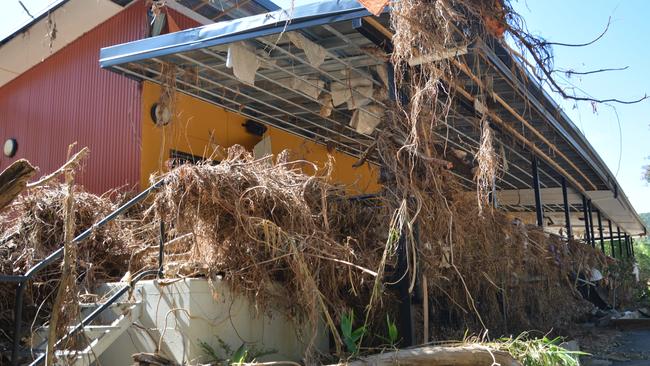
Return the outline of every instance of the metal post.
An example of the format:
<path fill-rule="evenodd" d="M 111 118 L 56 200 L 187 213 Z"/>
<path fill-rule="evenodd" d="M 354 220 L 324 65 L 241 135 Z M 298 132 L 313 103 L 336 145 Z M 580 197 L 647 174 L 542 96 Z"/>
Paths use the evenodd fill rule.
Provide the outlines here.
<path fill-rule="evenodd" d="M 630 237 L 631 246 L 630 244 L 630 246 L 632 254 L 632 258 L 635 258 L 634 245 L 634 241 L 632 237 Z"/>
<path fill-rule="evenodd" d="M 609 236 L 611 251 L 612 258 L 616 258 L 615 252 L 614 241 L 613 239 L 614 235 L 612 227 L 612 223 L 610 219 L 608 219 Z"/>
<path fill-rule="evenodd" d="M 397 268 L 396 275 L 398 280 L 397 285 L 400 303 L 398 310 L 398 321 L 399 333 L 402 337 L 404 344 L 400 346 L 407 347 L 413 345 L 412 328 L 412 302 L 411 295 L 409 291 L 409 269 L 407 255 L 408 255 L 406 233 L 403 231 L 400 236 L 398 243 L 397 254 Z"/>
<path fill-rule="evenodd" d="M 595 248 L 595 240 L 594 225 L 593 218 L 592 201 L 588 199 L 588 209 L 589 221 L 590 239 L 592 248 Z"/>
<path fill-rule="evenodd" d="M 572 239 L 573 235 L 572 234 L 572 230 L 570 217 L 570 213 L 568 201 L 568 196 L 566 180 L 563 176 L 561 181 L 562 185 L 563 202 L 565 217 L 565 222 L 567 237 L 568 239 Z"/>
<path fill-rule="evenodd" d="M 603 235 L 603 230 L 601 214 L 600 210 L 598 210 L 597 213 L 598 225 L 600 241 L 601 250 L 604 254 L 605 252 L 605 247 Z"/>
<path fill-rule="evenodd" d="M 582 195 L 583 214 L 585 227 L 585 231 L 584 238 L 586 243 L 589 244 L 590 242 L 590 227 L 588 213 L 588 206 L 587 199 L 585 195 Z"/>
<path fill-rule="evenodd" d="M 629 242 L 629 236 L 626 232 L 625 237 L 626 253 L 628 258 L 631 257 L 631 254 Z"/>
<path fill-rule="evenodd" d="M 617 233 L 619 248 L 619 258 L 621 258 L 622 260 L 623 255 L 621 239 L 621 235 L 620 228 L 621 227 L 617 226 Z"/>
<path fill-rule="evenodd" d="M 535 202 L 536 208 L 537 226 L 542 227 L 544 226 L 543 217 L 543 211 L 541 197 L 539 177 L 538 168 L 538 164 L 537 157 L 533 154 L 531 159 L 532 163 L 532 173 Z"/>
<path fill-rule="evenodd" d="M 22 334 L 22 319 L 23 303 L 24 293 L 26 288 L 27 282 L 20 282 L 16 289 L 16 293 L 14 313 L 14 334 L 12 354 L 11 361 L 11 366 L 18 366 L 18 356 L 20 341 Z"/>
<path fill-rule="evenodd" d="M 165 232 L 165 225 L 163 220 L 161 218 L 160 223 L 160 233 L 159 254 L 159 261 L 158 276 L 161 280 L 164 276 L 164 271 L 163 273 L 164 263 L 164 254 Z"/>

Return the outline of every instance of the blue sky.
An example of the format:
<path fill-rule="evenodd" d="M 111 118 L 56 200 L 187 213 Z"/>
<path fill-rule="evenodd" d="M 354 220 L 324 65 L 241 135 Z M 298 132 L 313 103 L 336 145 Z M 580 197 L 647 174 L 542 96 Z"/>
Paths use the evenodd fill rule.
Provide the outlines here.
<path fill-rule="evenodd" d="M 650 13 L 650 0 L 592 0 L 586 1 L 546 0 L 514 1 L 515 9 L 524 17 L 530 30 L 552 41 L 571 43 L 581 43 L 591 40 L 603 30 L 610 15 L 612 19 L 609 31 L 600 41 L 593 45 L 581 48 L 554 47 L 555 67 L 566 69 L 583 70 L 628 66 L 628 70 L 571 78 L 571 83 L 597 98 L 635 99 L 650 92 L 650 25 L 647 18 Z M 575 103 L 557 98 L 561 105 L 592 144 L 617 178 L 628 197 L 638 212 L 650 212 L 650 187 L 641 180 L 642 166 L 650 163 L 647 159 L 650 154 L 650 100 L 634 105 L 616 105 L 616 109 L 603 105 L 598 105 L 595 112 L 590 103 Z M 0 15 L 0 39 L 30 19 L 16 0 L 3 0 L 3 11 Z M 35 15 L 57 0 L 22 0 L 33 15 Z M 291 4 L 291 0 L 277 0 L 278 5 L 285 6 Z M 296 0 L 295 5 L 310 1 Z"/>

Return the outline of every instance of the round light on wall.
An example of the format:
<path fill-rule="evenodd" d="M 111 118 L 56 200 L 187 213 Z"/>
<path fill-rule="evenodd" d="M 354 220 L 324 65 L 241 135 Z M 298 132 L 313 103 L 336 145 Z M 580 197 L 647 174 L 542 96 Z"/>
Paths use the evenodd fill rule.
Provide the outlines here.
<path fill-rule="evenodd" d="M 17 151 L 18 145 L 16 139 L 12 138 L 10 138 L 5 141 L 3 149 L 4 155 L 7 157 L 14 157 Z"/>
<path fill-rule="evenodd" d="M 160 105 L 159 103 L 154 103 L 151 108 L 150 113 L 151 118 L 154 123 L 158 126 L 163 126 L 169 124 L 171 120 L 171 112 L 169 107 Z"/>

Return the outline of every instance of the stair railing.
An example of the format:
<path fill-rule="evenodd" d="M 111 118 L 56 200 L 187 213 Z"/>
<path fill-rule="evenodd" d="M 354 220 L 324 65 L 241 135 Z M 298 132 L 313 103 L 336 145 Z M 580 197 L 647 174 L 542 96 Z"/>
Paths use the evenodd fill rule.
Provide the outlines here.
<path fill-rule="evenodd" d="M 20 342 L 22 334 L 22 316 L 25 290 L 29 281 L 33 279 L 35 275 L 62 257 L 64 253 L 64 247 L 61 247 L 31 268 L 23 275 L 0 275 L 0 282 L 9 283 L 17 283 L 15 299 L 14 316 L 14 336 L 12 349 L 11 366 L 18 366 Z M 122 296 L 138 281 L 147 276 L 152 275 L 163 276 L 163 268 L 165 233 L 164 224 L 161 220 L 160 225 L 159 262 L 157 270 L 149 270 L 140 273 L 128 284 L 112 296 L 104 303 L 85 318 L 55 344 L 58 345 L 82 329 Z M 72 244 L 78 244 L 89 236 L 97 229 L 112 221 L 133 206 L 148 197 L 150 193 L 156 190 L 165 184 L 165 180 L 161 179 L 143 191 L 99 221 L 81 233 L 72 240 Z M 40 365 L 44 360 L 45 354 L 43 353 L 29 365 Z"/>

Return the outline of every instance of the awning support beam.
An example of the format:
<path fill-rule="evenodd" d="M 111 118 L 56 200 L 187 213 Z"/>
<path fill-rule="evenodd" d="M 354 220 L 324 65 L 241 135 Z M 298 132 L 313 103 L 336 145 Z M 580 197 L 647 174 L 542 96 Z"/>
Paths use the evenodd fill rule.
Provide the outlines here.
<path fill-rule="evenodd" d="M 622 258 L 623 256 L 623 252 L 621 238 L 621 233 L 620 228 L 617 224 L 617 232 L 619 248 L 619 258 L 623 259 Z"/>
<path fill-rule="evenodd" d="M 587 203 L 588 204 L 589 228 L 590 237 L 590 241 L 591 247 L 595 249 L 595 239 L 594 226 L 593 217 L 592 202 L 590 198 Z"/>
<path fill-rule="evenodd" d="M 615 250 L 614 241 L 613 239 L 614 235 L 612 227 L 612 223 L 610 219 L 608 219 L 608 224 L 610 239 L 609 238 L 610 242 L 611 252 L 612 258 L 616 258 Z"/>
<path fill-rule="evenodd" d="M 570 216 L 570 212 L 568 198 L 567 185 L 566 178 L 563 176 L 561 180 L 562 186 L 563 205 L 565 217 L 565 222 L 567 237 L 569 240 L 573 238 Z M 601 235 L 602 237 L 602 232 Z"/>
<path fill-rule="evenodd" d="M 583 193 L 582 197 L 583 213 L 585 229 L 584 235 L 584 239 L 587 244 L 591 243 L 590 242 L 590 230 L 589 217 L 588 202 L 586 197 Z"/>
<path fill-rule="evenodd" d="M 599 231 L 600 243 L 601 250 L 604 254 L 605 252 L 605 246 L 603 236 L 603 230 L 602 219 L 600 210 L 597 211 L 598 229 Z"/>
<path fill-rule="evenodd" d="M 536 156 L 532 154 L 532 159 L 531 159 L 533 186 L 535 199 L 537 226 L 542 227 L 544 226 L 543 213 L 540 188 L 539 176 L 538 167 L 538 161 Z"/>

